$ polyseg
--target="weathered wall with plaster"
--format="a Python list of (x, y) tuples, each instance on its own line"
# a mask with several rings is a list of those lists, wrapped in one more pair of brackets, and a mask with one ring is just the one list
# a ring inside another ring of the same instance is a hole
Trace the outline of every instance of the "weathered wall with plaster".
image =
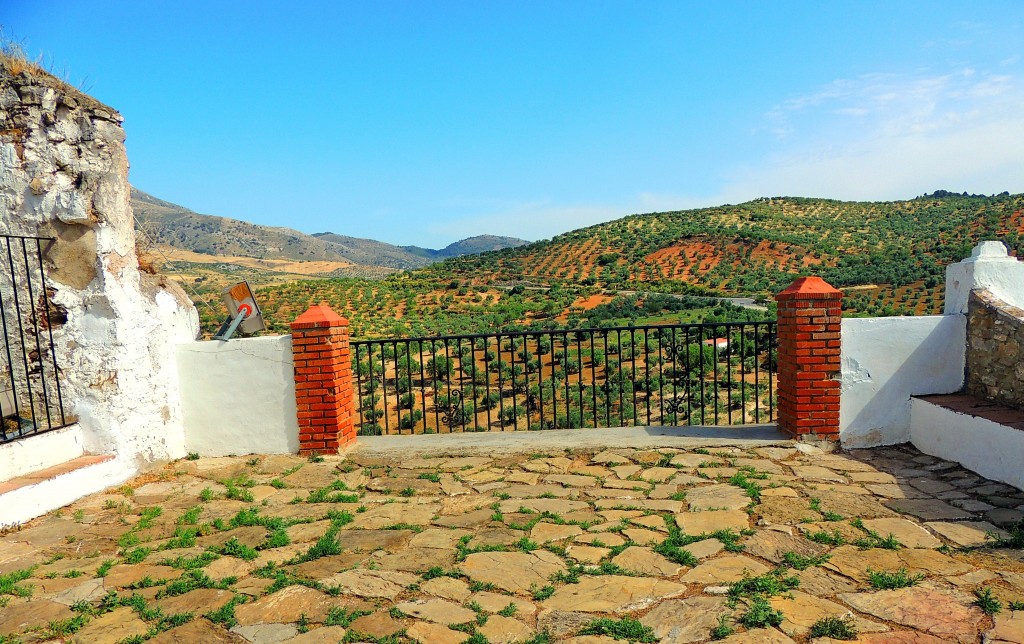
[(1024, 346), (1024, 309), (1005, 303), (985, 289), (971, 291), (969, 302), (967, 341), (967, 374), (966, 391), (972, 395), (1017, 408), (1024, 408), (1024, 363), (1021, 359)]
[(184, 412), (186, 449), (204, 456), (258, 453), (297, 453), (299, 446), (291, 336), (270, 336), (233, 339), (227, 342), (213, 341), (180, 344), (177, 348), (180, 384)]
[(847, 318), (842, 321), (840, 438), (845, 447), (854, 448), (903, 443), (910, 440), (911, 416), (911, 396), (918, 395), (957, 392), (963, 385), (965, 358), (966, 316), (962, 315), (874, 318)]
[(53, 328), (63, 380), (66, 411), (79, 419), (86, 450), (114, 454), (137, 465), (184, 455), (184, 429), (178, 387), (175, 344), (196, 338), (199, 318), (185, 294), (161, 277), (141, 273), (136, 253), (133, 217), (129, 199), (128, 165), (119, 113), (34, 67), (0, 57), (0, 215), (5, 233), (57, 238), (44, 249), (44, 261), (53, 303), (67, 310), (67, 321)]

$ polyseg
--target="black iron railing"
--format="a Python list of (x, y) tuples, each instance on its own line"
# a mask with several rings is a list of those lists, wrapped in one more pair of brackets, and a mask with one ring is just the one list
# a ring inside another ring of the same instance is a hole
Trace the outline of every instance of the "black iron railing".
[(754, 322), (574, 329), (417, 338), (352, 341), (352, 367), (356, 382), (359, 430), (362, 435), (662, 425), (709, 425), (769, 422), (774, 421), (775, 322)]
[(0, 355), (0, 443), (68, 425), (59, 378), (59, 368), (54, 348), (53, 324), (63, 321), (63, 315), (51, 302), (53, 291), (46, 282), (42, 259), (44, 245), (54, 240), (46, 238), (0, 235), (0, 322), (3, 346)]

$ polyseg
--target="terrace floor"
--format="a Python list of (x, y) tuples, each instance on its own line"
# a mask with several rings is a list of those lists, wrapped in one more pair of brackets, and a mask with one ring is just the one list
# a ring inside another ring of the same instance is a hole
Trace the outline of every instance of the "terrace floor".
[(786, 446), (585, 450), (506, 455), (386, 456), (365, 451), (315, 462), (292, 455), (181, 460), (120, 488), (89, 497), (0, 537), (0, 643), (47, 641), (114, 642), (446, 642), (655, 642), (835, 642), (812, 634), (857, 630), (855, 641), (877, 643), (1024, 642), (1024, 534), (1004, 532), (1024, 517), (1024, 493), (904, 446), (829, 455), (809, 446)]

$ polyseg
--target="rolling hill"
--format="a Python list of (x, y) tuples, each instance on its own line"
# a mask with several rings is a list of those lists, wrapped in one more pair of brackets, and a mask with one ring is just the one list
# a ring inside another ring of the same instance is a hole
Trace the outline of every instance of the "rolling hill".
[(439, 260), (466, 254), (516, 246), (528, 243), (524, 240), (486, 235), (458, 241), (441, 250), (397, 246), (375, 240), (350, 237), (332, 233), (308, 234), (282, 227), (263, 226), (229, 218), (200, 214), (173, 203), (159, 199), (132, 187), (131, 200), (137, 223), (156, 244), (205, 255), (231, 257), (245, 257), (263, 260), (288, 260), (308, 262), (339, 262), (372, 268), (403, 269), (422, 267)]
[(941, 282), (945, 266), (966, 257), (975, 243), (983, 239), (1000, 239), (1015, 252), (1024, 234), (1024, 195), (979, 196), (939, 191), (910, 200), (893, 202), (856, 202), (790, 197), (765, 198), (741, 204), (682, 211), (640, 214), (558, 235), (552, 239), (502, 251), (449, 260), (423, 270), (441, 275), (474, 276), (475, 280), (527, 280), (595, 285), (605, 288), (670, 291), (679, 293), (770, 294), (789, 283), (798, 274), (816, 274), (840, 287), (880, 284), (899, 288), (919, 281), (930, 289)]

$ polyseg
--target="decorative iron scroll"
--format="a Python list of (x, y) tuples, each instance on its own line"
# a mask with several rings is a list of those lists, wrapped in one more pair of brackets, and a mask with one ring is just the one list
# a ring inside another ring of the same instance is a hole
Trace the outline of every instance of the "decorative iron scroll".
[(440, 421), (450, 428), (454, 426), (464, 424), (466, 420), (463, 404), (463, 395), (461, 391), (457, 390), (450, 390), (447, 406), (438, 408), (441, 413)]
[(665, 412), (672, 414), (685, 414), (687, 411), (687, 400), (685, 396), (679, 396), (665, 401)]
[(684, 343), (671, 344), (664, 348), (665, 353), (668, 359), (674, 361), (685, 354), (687, 350), (687, 345)]

